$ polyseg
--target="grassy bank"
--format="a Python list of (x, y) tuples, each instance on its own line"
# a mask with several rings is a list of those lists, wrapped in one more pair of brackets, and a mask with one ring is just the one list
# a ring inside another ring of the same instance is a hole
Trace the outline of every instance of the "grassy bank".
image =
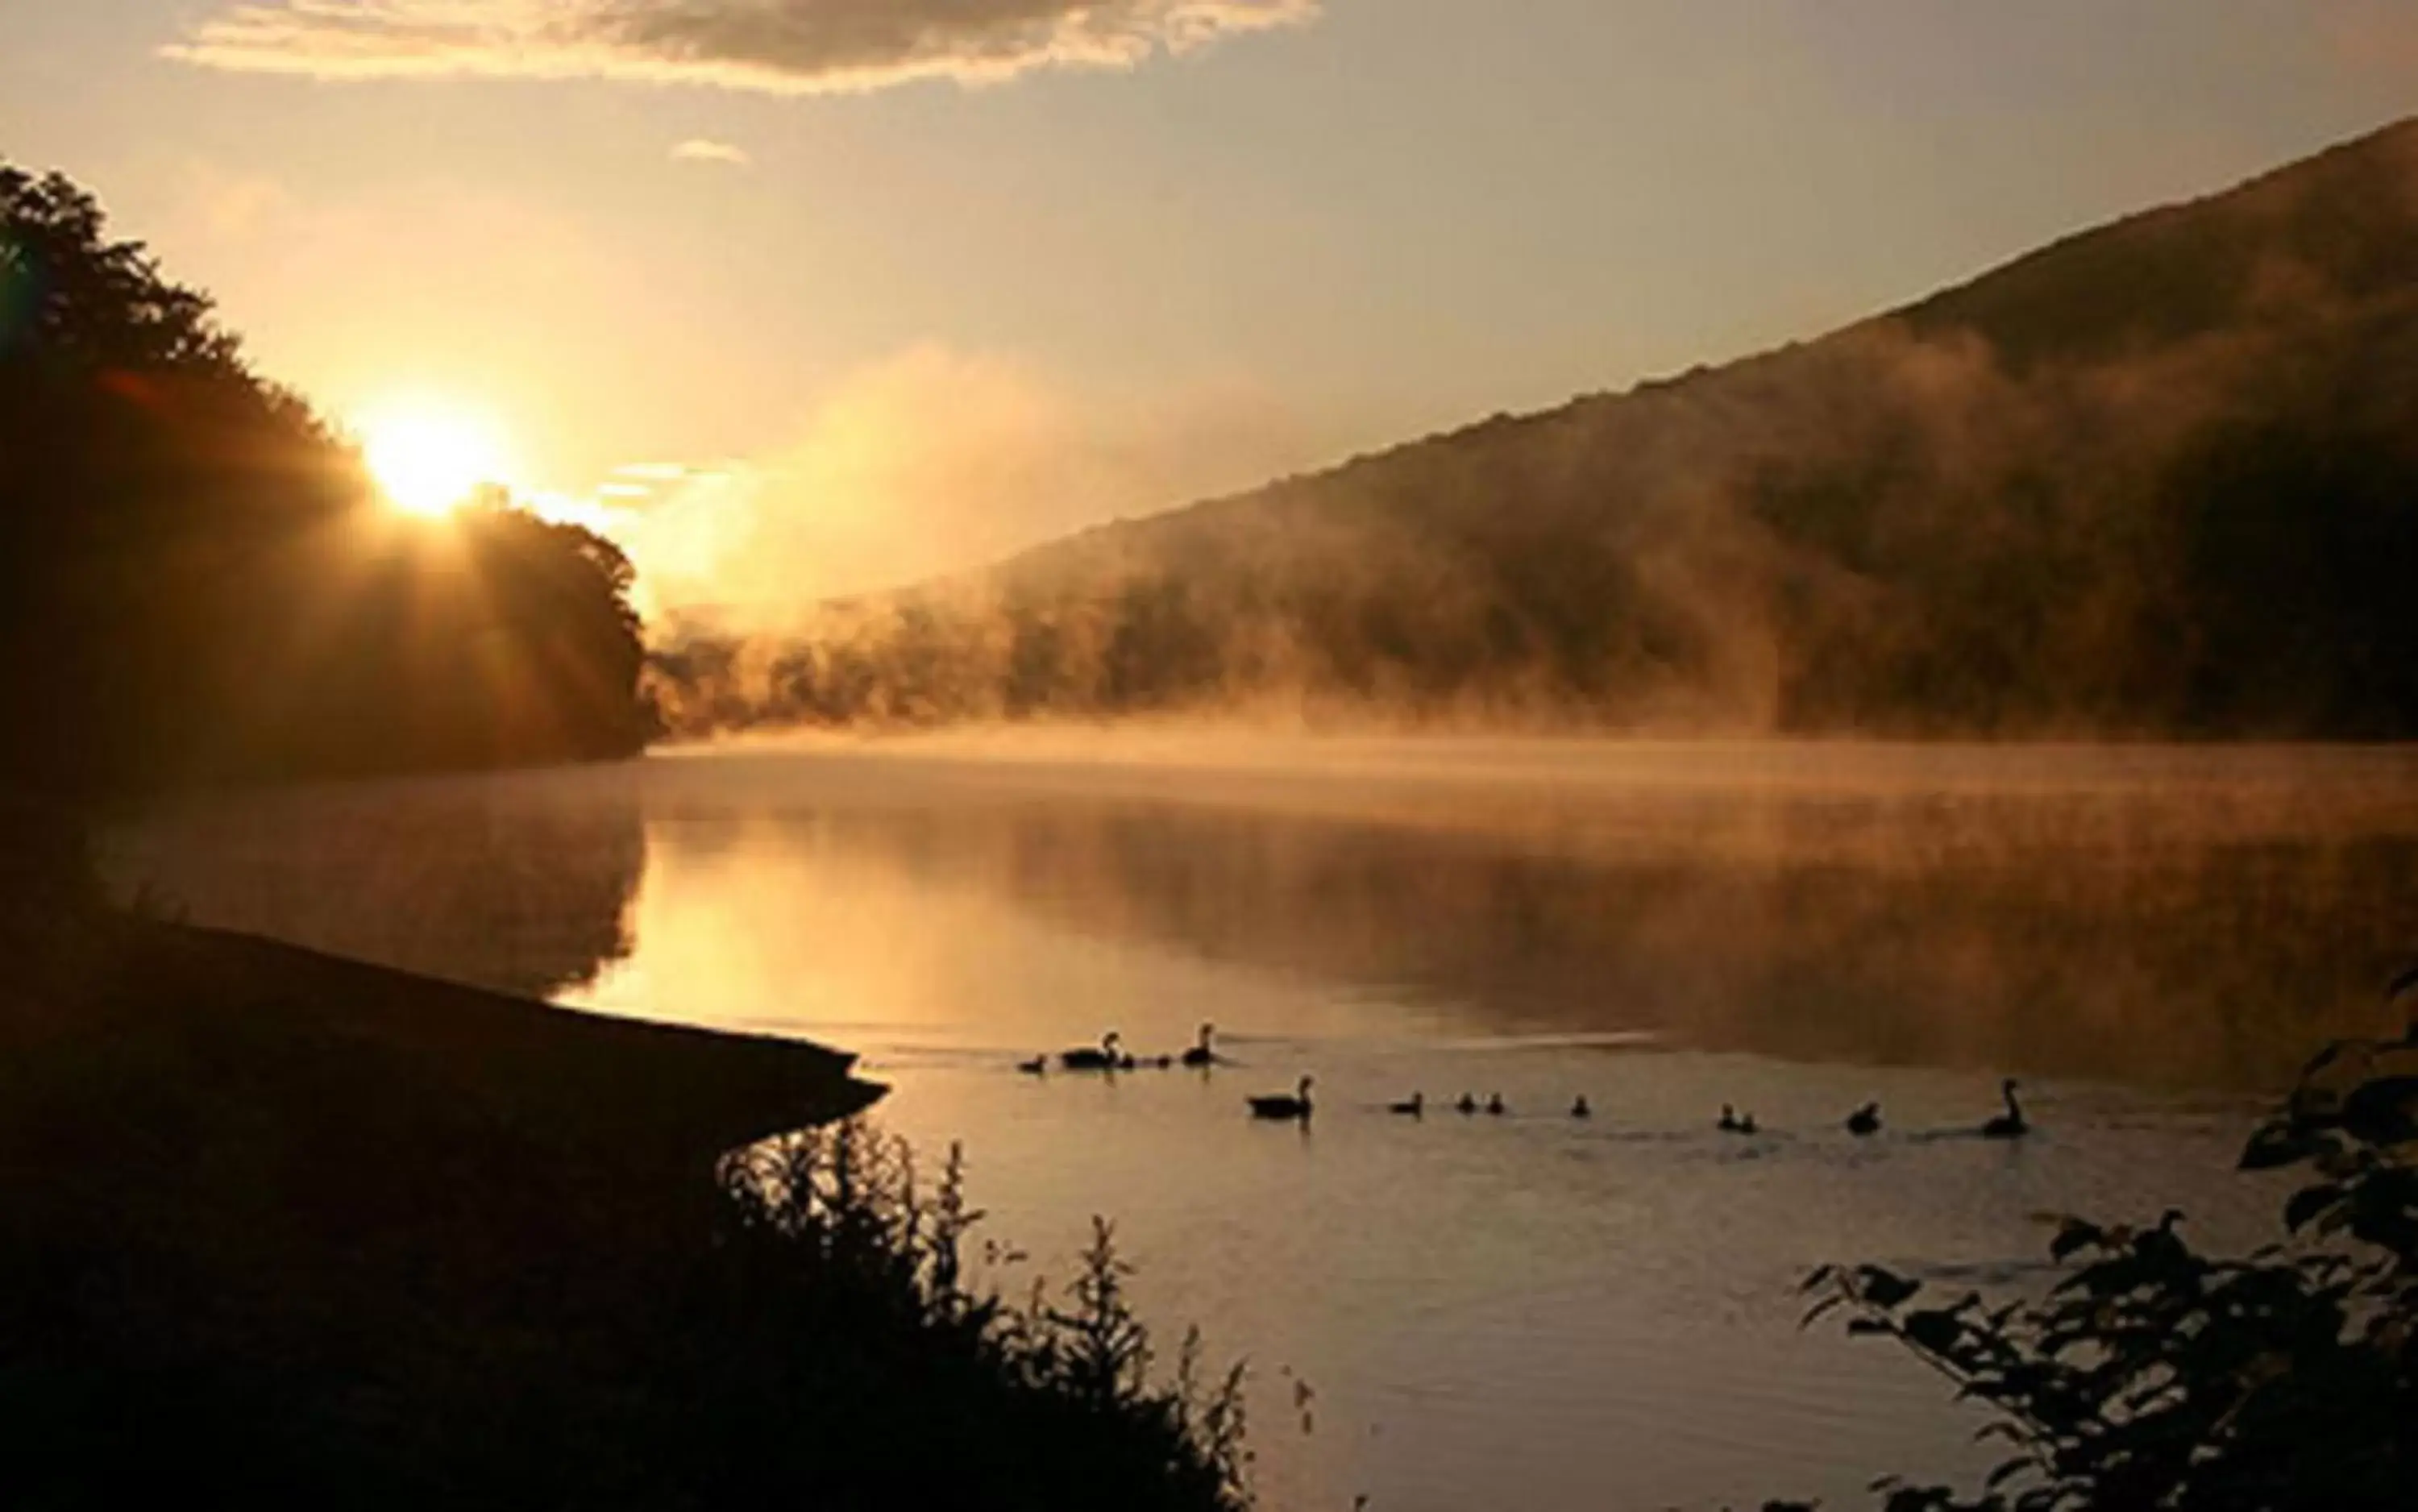
[(383, 1505), (1222, 1507), (1241, 1501), (1236, 1395), (1194, 1382), (1189, 1367), (1155, 1374), (1105, 1241), (1077, 1283), (1012, 1309), (972, 1286), (963, 1250), (973, 1218), (957, 1180), (919, 1181), (908, 1153), (849, 1119), (879, 1094), (834, 1051), (590, 1017), (247, 939), (126, 916), (48, 892), (8, 910), (8, 980), (0, 996), (0, 1422), (13, 1507), (118, 1506), (150, 1494)]

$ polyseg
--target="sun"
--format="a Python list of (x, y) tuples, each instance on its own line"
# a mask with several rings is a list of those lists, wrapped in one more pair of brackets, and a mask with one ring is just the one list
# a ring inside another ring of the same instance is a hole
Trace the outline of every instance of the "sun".
[(361, 413), (353, 422), (362, 443), (364, 459), (375, 482), (393, 507), (414, 515), (441, 516), (468, 499), (481, 485), (512, 483), (512, 452), (501, 431), (488, 416), (469, 408), (433, 401), (414, 401), (386, 405)]

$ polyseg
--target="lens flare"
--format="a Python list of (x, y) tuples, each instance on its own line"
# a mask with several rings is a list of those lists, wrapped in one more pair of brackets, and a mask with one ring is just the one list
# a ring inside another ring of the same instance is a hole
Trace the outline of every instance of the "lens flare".
[(441, 403), (415, 401), (383, 406), (363, 413), (354, 421), (370, 472), (391, 505), (407, 513), (432, 517), (444, 515), (468, 499), (483, 484), (512, 485), (511, 448), (491, 418), (471, 409)]

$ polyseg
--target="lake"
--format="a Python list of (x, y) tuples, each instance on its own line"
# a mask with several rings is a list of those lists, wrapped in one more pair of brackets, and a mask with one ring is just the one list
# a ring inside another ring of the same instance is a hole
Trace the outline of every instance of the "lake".
[[(1961, 1475), (1994, 1461), (1939, 1380), (1886, 1346), (1798, 1328), (1800, 1276), (1820, 1261), (1875, 1259), (1963, 1289), (2038, 1286), (2052, 1213), (2146, 1218), (2181, 1207), (2199, 1239), (2230, 1247), (2263, 1237), (2279, 1188), (2231, 1170), (2261, 1103), (2327, 1035), (2398, 1029), (2377, 988), (2418, 943), (2418, 755), (2395, 749), (1950, 746), (1251, 738), (1177, 733), (744, 745), (599, 769), (343, 785), (187, 801), (119, 828), (103, 855), (115, 882), (222, 925), (604, 1011), (813, 1038), (858, 1051), (893, 1092), (877, 1115), (933, 1157), (963, 1140), (988, 1231), (1029, 1253), (997, 1273), (1003, 1290), (1063, 1280), (1095, 1213), (1110, 1216), (1166, 1352), (1197, 1321), (1213, 1360), (1248, 1357), (1259, 1485), (1270, 1508), (1714, 1507), (1786, 1494), (1849, 1504), (1881, 1472)], [(1119, 1032), (1137, 1054), (1181, 1051), (1207, 1021), (1232, 1066), (1099, 1077), (1019, 1075), (1017, 1061)], [(1251, 1123), (1242, 1099), (1316, 1077), (1309, 1127)], [(2014, 1076), (2039, 1135), (2014, 1145), (1972, 1137)], [(1885, 1132), (1859, 1141), (1840, 1121), (1868, 1098), (1884, 1104)], [(1506, 1100), (1506, 1115), (1462, 1117), (1443, 1105), (1465, 1092)], [(1756, 1114), (1752, 1138), (1714, 1129), (1723, 1103)], [(1385, 1110), (1416, 1089), (1431, 1106), (1416, 1122)]]

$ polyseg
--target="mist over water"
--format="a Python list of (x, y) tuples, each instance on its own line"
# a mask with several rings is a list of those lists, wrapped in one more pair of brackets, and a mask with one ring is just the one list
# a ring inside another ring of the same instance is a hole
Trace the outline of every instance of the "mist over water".
[[(1955, 1472), (1987, 1459), (1938, 1383), (1887, 1350), (1796, 1331), (1798, 1275), (1821, 1260), (1872, 1258), (1989, 1288), (2032, 1282), (2054, 1210), (2122, 1217), (2183, 1207), (2204, 1239), (2248, 1243), (2273, 1196), (2229, 1168), (2258, 1102), (2325, 1036), (2393, 1026), (2376, 989), (2418, 941), (2418, 758), (2397, 750), (1253, 739), (1172, 730), (1117, 737), (993, 737), (742, 746), (560, 772), (347, 786), (191, 802), (112, 836), (109, 867), (215, 922), (619, 1012), (813, 1037), (860, 1051), (895, 1092), (880, 1115), (932, 1152), (962, 1138), (995, 1232), (1033, 1252), (1002, 1284), (1060, 1276), (1093, 1212), (1119, 1217), (1152, 1315), (1254, 1362), (1262, 1479), (1271, 1505), (1714, 1505), (1783, 1493), (1848, 1496), (1880, 1470)], [(1214, 1074), (1024, 1077), (1013, 1063), (1119, 1031), (1138, 1053), (1180, 1050), (1207, 1019), (1238, 1066)], [(1968, 1138), (2004, 1074), (2021, 1075), (2042, 1138), (2014, 1150)], [(1249, 1125), (1240, 1099), (1315, 1073), (1321, 1107), (1310, 1133)], [(1881, 1139), (1850, 1141), (1837, 1121), (1867, 1097), (1888, 1109)], [(1442, 1107), (1462, 1091), (1504, 1093), (1510, 1115), (1464, 1121)], [(1722, 1102), (1756, 1110), (1767, 1135), (1732, 1141), (1710, 1129)], [(1416, 1124), (1382, 1109), (1417, 1088), (1433, 1109)]]

